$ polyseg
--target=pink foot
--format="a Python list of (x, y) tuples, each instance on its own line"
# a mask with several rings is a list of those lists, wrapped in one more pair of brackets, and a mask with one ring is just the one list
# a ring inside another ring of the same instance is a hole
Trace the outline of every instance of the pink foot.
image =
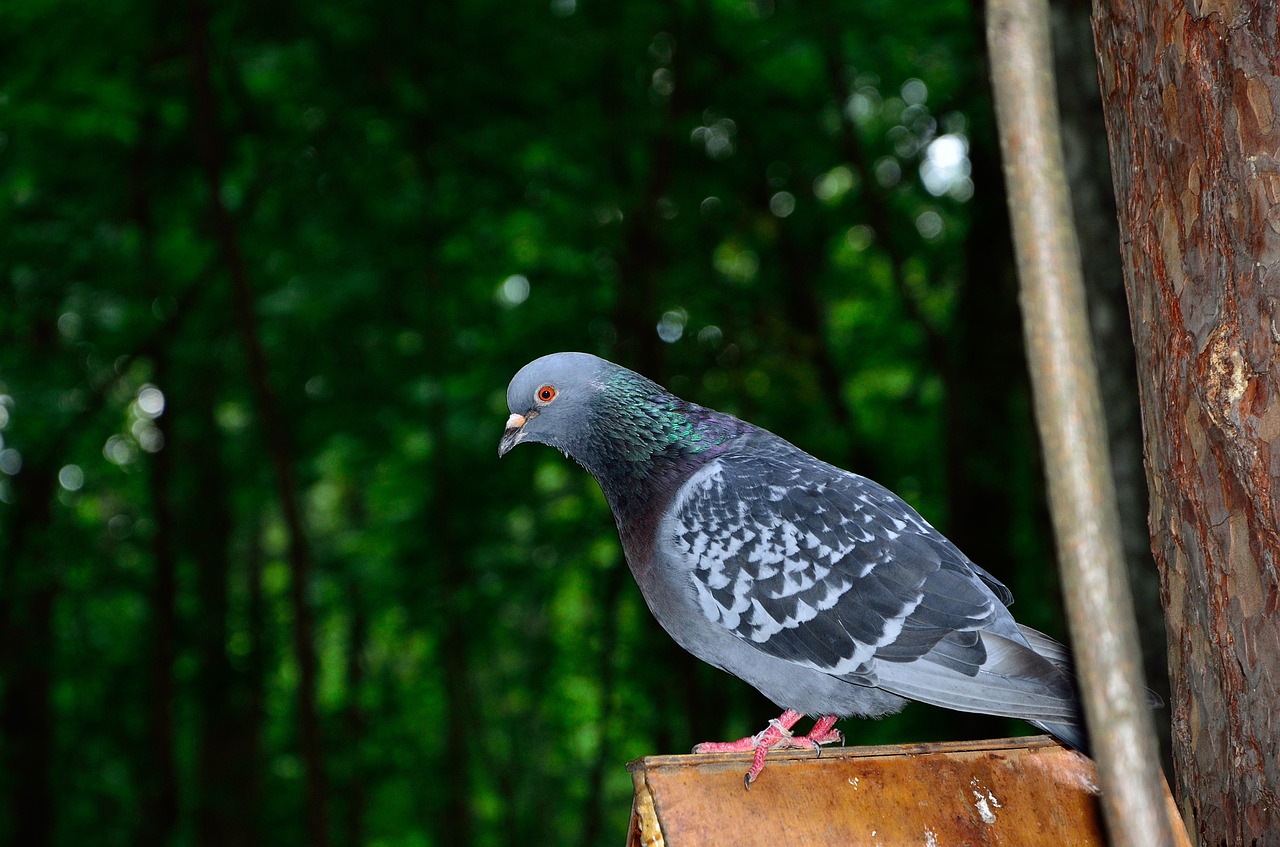
[(704, 742), (693, 747), (695, 753), (755, 751), (753, 761), (744, 778), (744, 786), (748, 789), (763, 769), (766, 755), (770, 749), (798, 748), (815, 750), (820, 754), (820, 745), (835, 742), (843, 743), (843, 735), (833, 727), (838, 717), (831, 715), (820, 717), (809, 734), (799, 737), (793, 736), (790, 730), (802, 716), (799, 712), (788, 708), (779, 718), (772, 720), (767, 728), (756, 735), (729, 742)]
[(800, 737), (792, 737), (784, 736), (776, 746), (778, 749), (793, 748), (812, 749), (820, 755), (820, 744), (837, 743), (843, 745), (844, 737), (839, 730), (833, 728), (838, 718), (833, 715), (826, 715), (819, 718), (808, 734)]

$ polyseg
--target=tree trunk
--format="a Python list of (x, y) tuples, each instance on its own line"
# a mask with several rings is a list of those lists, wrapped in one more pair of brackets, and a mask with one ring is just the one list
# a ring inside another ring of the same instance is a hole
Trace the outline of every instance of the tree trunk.
[(182, 441), (175, 438), (165, 450), (179, 451), (178, 463), (194, 468), (192, 485), (184, 487), (182, 502), (182, 546), (189, 551), (195, 566), (195, 591), (199, 612), (192, 625), (192, 641), (197, 664), (193, 688), (200, 708), (196, 757), (195, 842), (199, 847), (238, 844), (239, 794), (238, 774), (231, 742), (235, 734), (234, 673), (226, 651), (228, 628), (228, 588), (233, 520), (230, 508), (230, 481), (222, 461), (220, 431), (214, 420), (217, 379), (209, 369), (203, 369), (199, 379), (174, 383), (170, 392), (171, 426), (182, 429)]
[[(0, 777), (6, 808), (0, 814), (0, 842), (42, 847), (53, 844), (59, 801), (53, 785), (55, 757), (53, 686), (54, 608), (62, 588), (56, 561), (54, 500), (58, 486), (58, 463), (62, 452), (57, 444), (52, 448), (29, 450), (20, 473), (11, 478), (13, 501), (0, 510)], [(37, 357), (52, 357), (52, 316), (38, 314), (27, 337), (18, 340), (29, 345)]]
[(1252, 0), (1221, 5), (1150, 0), (1139, 4), (1102, 0), (1095, 7), (1094, 25), (1121, 227), (1125, 276), (1136, 343), (1151, 503), (1150, 524), (1167, 615), (1175, 765), (1180, 806), (1189, 827), (1202, 844), (1280, 844), (1276, 703), (1280, 701), (1280, 513), (1273, 490), (1280, 467), (1280, 315), (1280, 31), (1275, 3)]
[(1045, 462), (1046, 480), (1082, 703), (1102, 789), (1100, 801), (1112, 845), (1172, 845), (1158, 768), (1158, 747), (1139, 669), (1137, 628), (1120, 544), (1119, 515), (1109, 458), (1094, 355), (1088, 327), (1081, 262), (1071, 212), (1051, 65), (1047, 0), (988, 0), (988, 40), (994, 93), (1020, 283), (1020, 295), (1036, 417)]
[[(145, 824), (141, 826), (136, 840), (140, 847), (161, 847), (171, 843), (179, 822), (180, 790), (176, 748), (175, 683), (174, 668), (177, 657), (178, 623), (177, 611), (178, 561), (173, 491), (174, 471), (171, 449), (160, 449), (147, 464), (148, 489), (155, 529), (151, 544), (154, 570), (150, 594), (152, 640), (149, 659), (149, 695), (147, 729), (147, 753), (140, 798)], [(130, 162), (129, 177), (130, 216), (139, 234), (139, 268), (141, 276), (150, 283), (153, 296), (165, 294), (156, 274), (155, 231), (151, 184), (159, 119), (156, 109), (148, 109), (140, 120), (138, 140)], [(171, 352), (166, 345), (156, 344), (153, 354), (154, 380), (165, 390), (170, 390)], [(173, 443), (172, 411), (154, 421), (164, 445)]]
[[(1091, 335), (1097, 361), (1107, 440), (1121, 521), (1121, 543), (1133, 595), (1147, 684), (1163, 698), (1168, 699), (1168, 667), (1158, 579), (1145, 520), (1149, 507), (1142, 454), (1143, 438), (1134, 353), (1121, 265), (1115, 198), (1109, 174), (1109, 160), (1088, 3), (1081, 0), (1051, 0), (1051, 16), (1058, 100), (1062, 116), (1062, 139), (1074, 220), (1080, 244)], [(1167, 711), (1156, 714), (1156, 726), (1163, 762), (1170, 762), (1170, 742)]]
[[(154, 572), (150, 593), (152, 642), (149, 659), (149, 718), (147, 722), (148, 754), (142, 801), (146, 823), (140, 830), (139, 839), (143, 847), (161, 847), (171, 843), (179, 821), (179, 781), (175, 745), (176, 736), (174, 667), (177, 656), (178, 622), (177, 618), (178, 562), (172, 494), (173, 472), (172, 449), (160, 449), (148, 463), (148, 482), (155, 527), (152, 545)], [(167, 358), (156, 359), (156, 377), (160, 385), (169, 387)], [(157, 419), (156, 425), (166, 441), (172, 442), (171, 416)]]
[(294, 468), (292, 436), (278, 397), (270, 382), (270, 367), (260, 333), (254, 297), (235, 219), (222, 199), (223, 171), (228, 145), (218, 124), (218, 108), (213, 78), (210, 10), (205, 0), (189, 0), (192, 93), (199, 157), (207, 188), (212, 231), (230, 282), (234, 315), (246, 356), (249, 381), (289, 541), (287, 552), (290, 571), (289, 591), (293, 614), (292, 633), (298, 672), (297, 710), (300, 754), (303, 765), (305, 792), (304, 818), (308, 842), (315, 847), (328, 847), (330, 840), (328, 821), (328, 788), (325, 746), (317, 701), (318, 663), (314, 635), (314, 615), (310, 600), (312, 560)]

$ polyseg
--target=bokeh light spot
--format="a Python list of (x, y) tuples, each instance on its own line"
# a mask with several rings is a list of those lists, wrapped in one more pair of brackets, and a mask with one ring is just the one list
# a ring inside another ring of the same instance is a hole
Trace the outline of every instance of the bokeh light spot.
[(676, 46), (676, 40), (672, 35), (664, 31), (660, 31), (654, 35), (649, 47), (649, 54), (658, 65), (669, 65), (673, 58)]
[(22, 465), (22, 457), (20, 452), (14, 448), (6, 448), (0, 451), (0, 472), (10, 476), (15, 475), (20, 472)]
[(852, 227), (845, 233), (845, 240), (849, 247), (860, 253), (870, 247), (874, 239), (874, 231), (868, 226), (864, 224), (860, 224)]
[(770, 211), (776, 216), (780, 218), (784, 218), (790, 215), (795, 210), (796, 204), (796, 199), (794, 195), (786, 191), (779, 191), (770, 198), (769, 205)]
[(136, 457), (136, 449), (133, 442), (121, 435), (113, 435), (107, 441), (103, 449), (103, 455), (109, 461), (119, 466), (129, 465)]
[(654, 93), (661, 97), (665, 97), (669, 96), (673, 93), (675, 86), (675, 78), (673, 72), (668, 68), (662, 67), (655, 70), (652, 75), (651, 82), (651, 86)]
[(60, 334), (67, 340), (74, 340), (79, 336), (82, 324), (82, 320), (79, 314), (69, 311), (60, 315), (57, 321), (57, 326)]
[(958, 200), (967, 200), (972, 193), (972, 184), (970, 180), (971, 165), (967, 154), (969, 141), (963, 134), (949, 133), (936, 138), (926, 146), (924, 160), (920, 166), (920, 177), (927, 191), (936, 196), (949, 195)]
[(65, 466), (59, 471), (58, 478), (59, 483), (63, 489), (73, 492), (80, 490), (83, 486), (85, 478), (83, 471), (78, 465), (70, 464)]
[(657, 332), (661, 340), (667, 343), (674, 343), (682, 338), (688, 319), (688, 314), (683, 308), (665, 311), (657, 325)]
[(138, 393), (137, 403), (138, 411), (147, 418), (154, 419), (158, 417), (163, 413), (165, 406), (165, 398), (163, 393), (153, 385), (145, 385)]
[(723, 338), (723, 332), (717, 325), (707, 325), (698, 332), (697, 340), (701, 343), (711, 346), (715, 346), (719, 345)]
[(920, 105), (925, 103), (927, 99), (928, 93), (926, 84), (922, 81), (915, 78), (911, 78), (904, 82), (900, 90), (902, 98), (907, 105)]
[(883, 157), (875, 163), (874, 172), (877, 181), (882, 187), (889, 188), (895, 186), (900, 182), (902, 174), (901, 167), (898, 161), (891, 157)]
[(917, 229), (921, 236), (930, 241), (935, 240), (943, 234), (944, 223), (940, 215), (936, 211), (928, 210), (917, 216), (915, 223)]
[(815, 196), (824, 203), (833, 204), (839, 202), (855, 185), (855, 178), (851, 169), (844, 165), (840, 165), (815, 178), (813, 189)]
[(528, 299), (530, 292), (530, 282), (524, 275), (516, 274), (506, 278), (499, 288), (499, 298), (503, 304), (509, 307), (518, 306)]

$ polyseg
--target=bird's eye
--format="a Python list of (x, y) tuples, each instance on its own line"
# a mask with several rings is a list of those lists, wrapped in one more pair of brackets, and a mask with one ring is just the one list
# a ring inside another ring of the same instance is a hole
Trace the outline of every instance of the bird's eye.
[(536, 393), (537, 400), (542, 403), (548, 403), (554, 399), (557, 393), (555, 388), (550, 385), (543, 385)]

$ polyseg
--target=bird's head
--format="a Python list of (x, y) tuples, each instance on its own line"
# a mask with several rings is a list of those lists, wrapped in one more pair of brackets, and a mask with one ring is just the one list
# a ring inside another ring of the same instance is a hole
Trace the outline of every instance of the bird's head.
[(512, 379), (507, 390), (507, 402), (510, 413), (498, 450), (500, 458), (522, 441), (543, 443), (573, 455), (590, 427), (593, 401), (605, 390), (603, 377), (609, 372), (621, 369), (601, 358), (585, 353), (562, 352), (541, 357), (524, 366)]

